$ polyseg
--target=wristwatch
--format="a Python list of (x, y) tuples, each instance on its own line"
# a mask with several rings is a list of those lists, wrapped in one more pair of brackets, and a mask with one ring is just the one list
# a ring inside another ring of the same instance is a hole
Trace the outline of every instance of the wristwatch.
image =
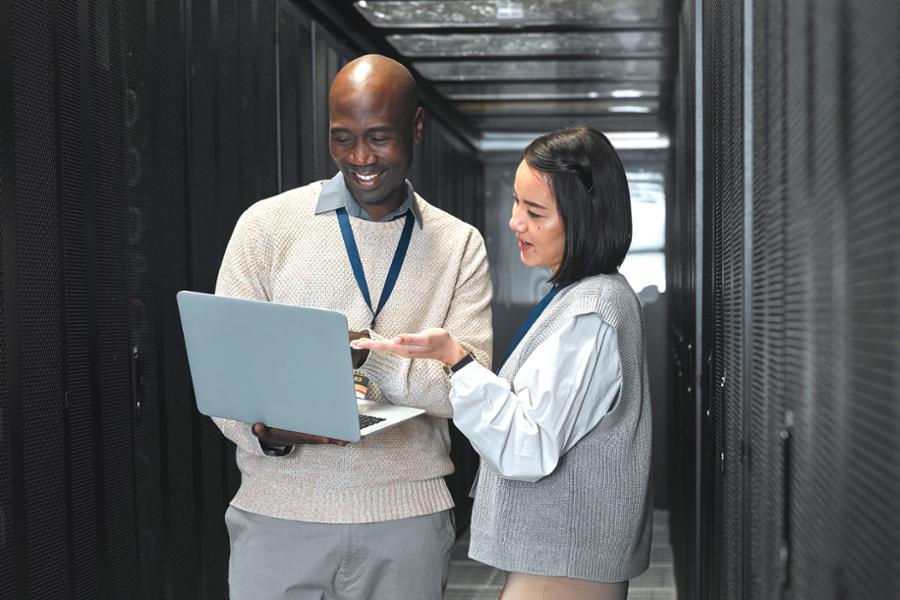
[(466, 352), (468, 353), (461, 359), (452, 365), (448, 367), (444, 367), (445, 372), (450, 375), (459, 371), (465, 366), (470, 363), (476, 360), (475, 356), (470, 352)]
[(292, 451), (294, 447), (293, 445), (279, 446), (271, 446), (264, 443), (258, 439), (260, 447), (265, 455), (273, 457), (282, 457), (288, 455)]

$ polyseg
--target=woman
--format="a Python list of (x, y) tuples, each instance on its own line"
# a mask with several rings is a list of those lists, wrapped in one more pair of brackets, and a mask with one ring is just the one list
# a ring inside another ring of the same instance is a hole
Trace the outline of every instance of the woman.
[(549, 598), (622, 599), (627, 596), (628, 581), (645, 570), (649, 561), (652, 509), (650, 483), (651, 418), (641, 310), (637, 297), (618, 270), (631, 242), (630, 198), (623, 166), (604, 134), (583, 126), (544, 135), (528, 145), (515, 176), (513, 208), (509, 226), (517, 237), (522, 262), (531, 267), (550, 267), (552, 287), (517, 334), (497, 375), (481, 365), (443, 329), (432, 329), (387, 340), (358, 340), (355, 347), (440, 360), (449, 369), (455, 425), (469, 438), (482, 459), (475, 490), (470, 549), (470, 557), (510, 573), (500, 598), (507, 600)]

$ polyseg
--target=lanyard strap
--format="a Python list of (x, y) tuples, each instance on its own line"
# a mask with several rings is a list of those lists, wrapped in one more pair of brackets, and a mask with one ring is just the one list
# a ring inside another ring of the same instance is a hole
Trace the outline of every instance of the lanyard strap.
[(373, 309), (370, 295), (359, 252), (351, 226), (349, 217), (345, 208), (341, 206), (336, 212), (346, 250), (359, 288), (367, 305), (372, 313), (372, 323), (373, 323), (391, 295), (399, 275), (409, 247), (415, 219), (410, 211), (405, 214), (406, 221), (384, 284), (377, 309)]
[(559, 293), (562, 288), (554, 286), (537, 304), (517, 331), (512, 341), (507, 349), (498, 372), (502, 367), (532, 326), (544, 311), (553, 298)]

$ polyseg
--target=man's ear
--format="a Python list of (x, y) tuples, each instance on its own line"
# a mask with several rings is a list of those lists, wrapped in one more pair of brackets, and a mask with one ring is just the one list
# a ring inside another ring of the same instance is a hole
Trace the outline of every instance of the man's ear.
[(421, 106), (417, 108), (416, 113), (414, 119), (414, 139), (413, 137), (415, 143), (420, 143), (422, 139), (424, 127), (424, 110)]

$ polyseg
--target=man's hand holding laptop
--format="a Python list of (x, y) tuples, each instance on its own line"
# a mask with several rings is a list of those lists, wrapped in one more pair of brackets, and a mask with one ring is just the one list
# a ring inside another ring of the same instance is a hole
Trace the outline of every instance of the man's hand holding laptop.
[(258, 422), (252, 425), (251, 429), (253, 433), (264, 445), (280, 447), (285, 446), (294, 446), (304, 444), (335, 444), (343, 447), (350, 443), (346, 441), (318, 436), (268, 427), (264, 423)]

